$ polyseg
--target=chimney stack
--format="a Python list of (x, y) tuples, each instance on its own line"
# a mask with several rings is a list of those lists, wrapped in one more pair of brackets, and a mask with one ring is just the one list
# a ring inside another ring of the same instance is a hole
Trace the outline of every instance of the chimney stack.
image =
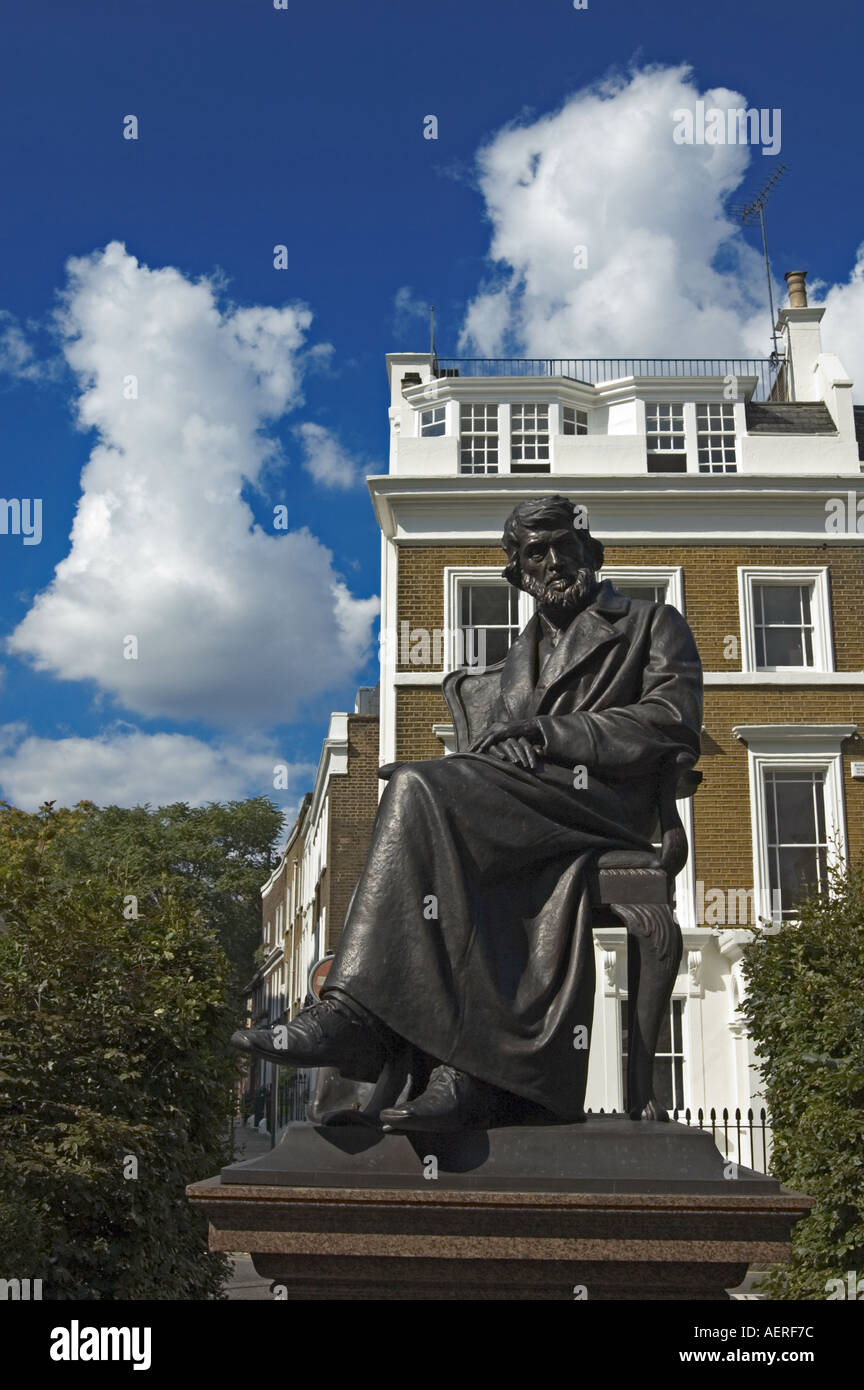
[(789, 307), (795, 309), (808, 307), (808, 303), (806, 287), (806, 279), (807, 271), (791, 271), (785, 273), (785, 279), (787, 283), (789, 296)]
[(780, 309), (778, 326), (784, 337), (788, 399), (795, 402), (824, 400), (823, 385), (815, 373), (822, 354), (820, 323), (825, 313), (825, 305), (808, 307), (808, 298), (805, 284), (807, 272), (799, 270), (785, 273), (789, 296), (789, 307)]

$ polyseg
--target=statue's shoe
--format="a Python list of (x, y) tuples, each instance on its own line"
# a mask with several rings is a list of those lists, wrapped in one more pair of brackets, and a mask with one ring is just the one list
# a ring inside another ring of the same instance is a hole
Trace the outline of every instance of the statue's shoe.
[(230, 1040), (235, 1047), (277, 1064), (309, 1067), (334, 1066), (349, 1080), (371, 1082), (376, 1081), (389, 1055), (385, 1043), (375, 1030), (336, 1000), (326, 999), (304, 1009), (289, 1023), (265, 1030), (248, 1029), (235, 1031)]
[(449, 1065), (441, 1064), (432, 1071), (426, 1090), (412, 1102), (381, 1110), (379, 1119), (384, 1128), (392, 1130), (442, 1133), (471, 1128), (484, 1128), (494, 1121), (496, 1110), (495, 1100), (499, 1093), (492, 1087)]

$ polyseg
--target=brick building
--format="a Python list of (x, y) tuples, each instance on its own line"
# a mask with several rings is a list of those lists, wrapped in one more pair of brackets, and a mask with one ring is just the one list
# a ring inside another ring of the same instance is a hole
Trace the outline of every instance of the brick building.
[[(309, 988), (309, 972), (318, 959), (335, 950), (352, 892), (367, 852), (377, 805), (379, 737), (376, 690), (362, 688), (357, 695), (354, 713), (332, 713), (312, 789), (304, 797), (279, 862), (262, 889), (262, 928), (261, 963), (250, 985), (250, 1014), (253, 1027), (269, 1027), (292, 1018), (304, 1004)], [(274, 1067), (258, 1059), (253, 1062), (248, 1085), (253, 1089), (272, 1085)]]
[[(424, 354), (392, 354), (386, 359), (391, 390), (389, 473), (367, 480), (382, 537), (380, 739), (373, 758), (371, 721), (344, 782), (343, 805), (357, 817), (357, 833), (331, 827), (320, 908), (305, 893), (301, 959), (309, 962), (312, 940), (332, 948), (366, 846), (376, 799), (373, 763), (446, 756), (455, 738), (440, 683), (456, 665), (499, 661), (532, 612), (533, 599), (513, 592), (501, 577), (500, 534), (508, 512), (521, 499), (560, 491), (586, 507), (591, 528), (606, 545), (605, 574), (626, 594), (672, 603), (687, 615), (706, 670), (701, 789), (681, 810), (692, 851), (675, 889), (685, 949), (658, 1061), (658, 1090), (669, 1106), (747, 1108), (759, 1100), (752, 1048), (741, 1019), (741, 952), (748, 925), (763, 915), (792, 920), (804, 882), (823, 880), (830, 861), (864, 852), (864, 586), (864, 492), (861, 482), (864, 412), (852, 404), (852, 384), (838, 358), (821, 347), (822, 308), (808, 306), (803, 272), (789, 275), (790, 305), (779, 313), (783, 353), (771, 360), (447, 360)], [(596, 931), (597, 987), (587, 1104), (595, 1109), (622, 1108), (626, 964), (624, 929)], [(315, 834), (308, 809), (300, 834), (310, 843)], [(287, 986), (292, 1011), (301, 997)]]

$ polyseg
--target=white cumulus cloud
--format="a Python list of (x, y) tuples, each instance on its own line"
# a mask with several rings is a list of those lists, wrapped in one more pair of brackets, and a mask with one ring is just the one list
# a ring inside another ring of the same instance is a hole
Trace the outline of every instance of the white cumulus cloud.
[(726, 211), (726, 197), (742, 182), (753, 152), (742, 144), (675, 144), (673, 113), (704, 99), (707, 107), (747, 107), (745, 98), (723, 87), (700, 93), (686, 66), (646, 69), (599, 82), (571, 96), (557, 112), (500, 130), (478, 154), (478, 177), (492, 231), (490, 280), (468, 306), (460, 347), (485, 355), (569, 356), (764, 355), (770, 350), (764, 271), (761, 258)]
[(9, 640), (10, 651), (58, 677), (93, 682), (128, 709), (152, 718), (202, 719), (215, 726), (266, 725), (289, 720), (303, 702), (352, 678), (365, 659), (378, 599), (353, 597), (334, 568), (331, 552), (306, 528), (270, 534), (256, 525), (241, 492), (246, 482), (254, 484), (276, 453), (266, 428), (302, 401), (301, 385), (311, 313), (303, 306), (235, 308), (221, 304), (216, 286), (206, 278), (194, 282), (172, 267), (149, 269), (116, 242), (88, 257), (72, 260), (58, 320), (68, 363), (77, 376), (79, 425), (95, 431), (96, 441), (81, 477), (82, 492), (72, 530), (70, 551)]
[[(827, 308), (822, 327), (823, 348), (837, 354), (856, 386), (855, 401), (864, 401), (864, 242), (858, 247), (855, 264), (846, 283), (832, 286), (821, 300)], [(811, 295), (811, 303), (815, 301)]]
[(407, 332), (416, 332), (415, 324), (419, 320), (428, 325), (430, 316), (430, 305), (417, 297), (412, 287), (406, 285), (399, 288), (394, 295), (393, 306), (393, 326), (396, 333), (401, 335)]
[(48, 373), (48, 364), (43, 364), (38, 361), (33, 347), (17, 319), (8, 311), (0, 309), (0, 372), (20, 380), (37, 381)]
[[(100, 805), (132, 806), (147, 803), (157, 805), (183, 801), (193, 805), (265, 795), (280, 801), (294, 794), (315, 775), (314, 765), (286, 763), (279, 756), (278, 749), (266, 740), (206, 743), (195, 737), (173, 733), (147, 734), (129, 726), (116, 727), (95, 738), (71, 736), (53, 739), (31, 735), (21, 723), (0, 727), (0, 785), (5, 799), (24, 810), (33, 810), (47, 800), (67, 807), (85, 799)], [(274, 791), (274, 769), (279, 765), (279, 785), (288, 784), (284, 790)]]
[(363, 475), (359, 463), (347, 451), (332, 432), (320, 424), (306, 422), (296, 427), (295, 431), (301, 442), (303, 450), (303, 466), (319, 484), (331, 488), (346, 489), (356, 486), (361, 480)]

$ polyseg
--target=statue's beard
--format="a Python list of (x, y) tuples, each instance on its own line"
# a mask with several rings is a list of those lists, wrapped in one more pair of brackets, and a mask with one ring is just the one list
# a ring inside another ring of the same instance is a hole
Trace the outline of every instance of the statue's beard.
[(573, 582), (564, 588), (549, 587), (537, 580), (523, 574), (520, 586), (538, 601), (540, 605), (563, 609), (577, 609), (585, 605), (593, 590), (596, 580), (595, 570), (586, 566), (579, 569)]

